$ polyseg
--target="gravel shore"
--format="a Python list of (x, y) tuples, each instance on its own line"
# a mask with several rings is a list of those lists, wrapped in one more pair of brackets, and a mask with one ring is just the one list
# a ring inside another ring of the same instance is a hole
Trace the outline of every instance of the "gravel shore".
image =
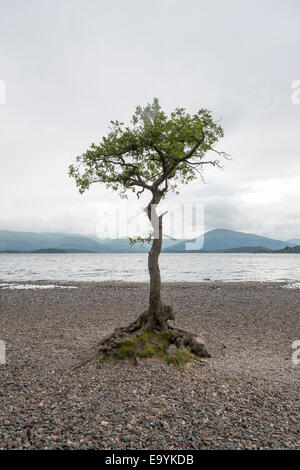
[(6, 343), (7, 365), (0, 365), (0, 449), (300, 449), (299, 417), (300, 367), (292, 364), (292, 342), (300, 339), (300, 289), (285, 289), (281, 283), (182, 283), (164, 284), (163, 297), (166, 302), (175, 306), (177, 324), (198, 333), (205, 338), (212, 358), (205, 361), (190, 364), (183, 370), (155, 359), (145, 359), (136, 366), (127, 360), (103, 364), (98, 370), (92, 362), (76, 370), (71, 369), (86, 357), (102, 336), (118, 326), (127, 324), (147, 307), (148, 289), (147, 284), (87, 283), (69, 283), (74, 289), (50, 289), (16, 290), (0, 288), (0, 339)]

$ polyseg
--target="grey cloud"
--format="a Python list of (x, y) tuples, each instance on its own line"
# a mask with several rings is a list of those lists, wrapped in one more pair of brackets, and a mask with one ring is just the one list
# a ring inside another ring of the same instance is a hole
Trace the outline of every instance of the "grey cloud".
[(207, 185), (196, 184), (183, 188), (180, 201), (202, 201), (207, 206), (207, 223), (210, 228), (222, 227), (257, 232), (274, 236), (299, 236), (298, 189), (276, 202), (277, 213), (271, 201), (257, 205), (239, 200), (253, 188), (259, 196), (258, 181), (267, 186), (272, 179), (282, 180), (282, 186), (289, 186), (289, 179), (299, 174), (300, 123), (300, 107), (291, 103), (291, 83), (299, 77), (298, 53), (300, 34), (298, 22), (300, 5), (297, 1), (267, 0), (263, 1), (217, 0), (209, 2), (193, 0), (136, 1), (30, 0), (24, 2), (1, 2), (0, 34), (1, 78), (7, 82), (7, 105), (0, 105), (0, 229), (22, 229), (92, 233), (97, 225), (97, 203), (109, 200), (117, 202), (119, 198), (100, 187), (81, 197), (67, 175), (68, 163), (92, 142), (100, 139), (112, 118), (128, 120), (137, 104), (143, 104), (157, 95), (168, 112), (180, 105), (192, 112), (201, 107), (211, 108), (216, 118), (220, 118), (225, 130), (225, 139), (220, 146), (233, 155), (233, 160), (225, 163), (224, 172), (206, 171)]

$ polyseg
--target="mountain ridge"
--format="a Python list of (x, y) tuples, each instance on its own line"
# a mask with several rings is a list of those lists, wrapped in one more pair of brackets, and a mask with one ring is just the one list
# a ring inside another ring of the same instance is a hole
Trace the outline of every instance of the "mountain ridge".
[[(170, 253), (181, 252), (216, 252), (214, 251), (251, 247), (259, 247), (273, 250), (282, 249), (288, 246), (294, 246), (287, 241), (283, 241), (245, 232), (241, 232), (225, 229), (215, 229), (205, 233), (200, 237), (190, 240), (183, 241), (177, 244), (167, 248), (163, 251)], [(186, 244), (195, 242), (196, 241), (203, 241), (203, 246), (198, 249), (187, 249)]]
[[(38, 252), (42, 253), (49, 252), (69, 252), (74, 253), (78, 252), (87, 253), (147, 253), (150, 245), (137, 243), (132, 247), (127, 238), (113, 239), (101, 239), (93, 236), (89, 237), (78, 234), (73, 234), (54, 232), (20, 232), (16, 231), (0, 230), (0, 252)], [(295, 239), (288, 241), (283, 241), (244, 232), (240, 232), (226, 229), (214, 229), (193, 240), (177, 240), (163, 239), (163, 253), (204, 252), (218, 252), (226, 250), (231, 250), (244, 249), (249, 253), (249, 248), (253, 248), (274, 250), (278, 250), (297, 245), (297, 243), (292, 243)], [(202, 236), (204, 240), (204, 244), (201, 249), (193, 250), (186, 250), (186, 242), (191, 243), (196, 240), (201, 240)]]

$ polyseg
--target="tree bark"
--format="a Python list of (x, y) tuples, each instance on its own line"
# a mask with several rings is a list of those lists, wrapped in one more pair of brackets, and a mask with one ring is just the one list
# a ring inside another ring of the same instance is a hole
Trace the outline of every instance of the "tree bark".
[(172, 308), (164, 304), (161, 299), (161, 280), (159, 264), (159, 258), (162, 246), (162, 223), (163, 215), (158, 216), (156, 209), (157, 205), (161, 199), (162, 195), (163, 194), (158, 191), (153, 197), (147, 208), (147, 214), (153, 229), (153, 242), (148, 257), (148, 268), (150, 279), (150, 288), (149, 305), (147, 319), (147, 328), (153, 330), (164, 331), (168, 329), (168, 320), (174, 319)]

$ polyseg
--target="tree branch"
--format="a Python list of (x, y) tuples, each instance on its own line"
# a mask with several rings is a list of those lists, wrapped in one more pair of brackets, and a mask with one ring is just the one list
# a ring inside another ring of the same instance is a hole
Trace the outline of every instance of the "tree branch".
[(168, 170), (167, 169), (167, 164), (164, 152), (163, 152), (155, 145), (153, 145), (154, 150), (155, 149), (159, 156), (161, 160), (164, 171)]
[(226, 160), (230, 160), (232, 159), (231, 155), (223, 151), (218, 151), (215, 149), (211, 148), (210, 151), (212, 151), (216, 153), (220, 156), (226, 159)]
[(200, 140), (195, 137), (194, 138), (196, 141), (197, 142), (187, 155), (183, 158), (179, 160), (181, 161), (185, 161), (192, 157), (198, 149), (203, 142), (205, 138), (205, 135), (202, 130), (202, 138)]

